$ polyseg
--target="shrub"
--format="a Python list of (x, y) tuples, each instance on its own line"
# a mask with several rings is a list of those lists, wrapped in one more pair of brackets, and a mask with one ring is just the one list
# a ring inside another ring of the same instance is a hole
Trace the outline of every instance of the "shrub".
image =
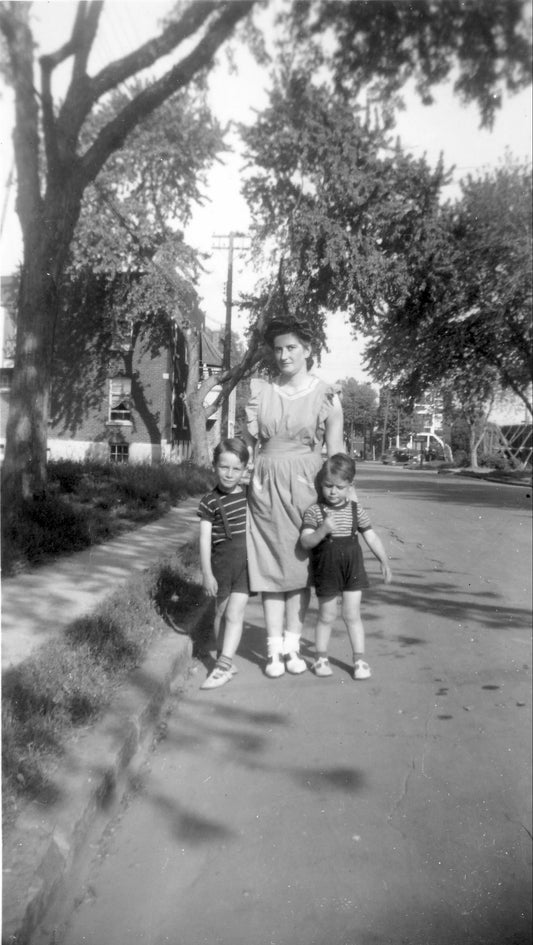
[(469, 465), (469, 457), (466, 451), (462, 449), (456, 449), (453, 454), (453, 458), (454, 462), (457, 467), (465, 467)]
[(62, 492), (68, 494), (78, 491), (82, 480), (85, 474), (85, 466), (80, 462), (68, 460), (50, 461), (47, 466), (49, 483), (57, 482)]
[(480, 466), (494, 469), (498, 471), (508, 471), (520, 468), (520, 462), (515, 459), (515, 457), (506, 455), (502, 453), (484, 453), (479, 458), (479, 464)]
[(90, 516), (88, 511), (74, 508), (70, 502), (63, 497), (50, 494), (46, 494), (38, 499), (21, 501), (16, 510), (11, 510), (9, 516), (5, 516), (3, 523), (3, 538), (5, 558), (5, 565), (8, 571), (17, 559), (22, 559), (31, 563), (37, 563), (55, 554), (73, 552), (89, 546), (91, 542)]
[(48, 463), (49, 490), (43, 497), (23, 502), (2, 519), (3, 568), (5, 576), (27, 563), (35, 565), (60, 554), (67, 554), (108, 539), (139, 523), (143, 523), (166, 511), (170, 504), (177, 504), (186, 497), (201, 494), (213, 487), (213, 475), (210, 469), (188, 464), (118, 465), (93, 461), (83, 462), (61, 460)]

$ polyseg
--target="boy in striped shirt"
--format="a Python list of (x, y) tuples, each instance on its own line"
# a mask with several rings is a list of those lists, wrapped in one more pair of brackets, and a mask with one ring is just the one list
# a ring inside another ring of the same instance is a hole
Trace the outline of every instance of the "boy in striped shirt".
[(241, 639), (245, 607), (250, 593), (247, 565), (246, 540), (247, 492), (241, 481), (249, 459), (249, 452), (243, 441), (237, 438), (229, 438), (221, 441), (215, 449), (213, 461), (216, 479), (216, 487), (201, 499), (197, 513), (200, 519), (200, 558), (204, 590), (212, 597), (216, 598), (216, 611), (214, 628), (217, 641), (217, 663), (200, 688), (211, 689), (224, 685), (237, 671), (233, 664), (233, 659)]
[(342, 614), (348, 633), (353, 652), (354, 667), (353, 672), (354, 679), (365, 679), (371, 676), (370, 667), (364, 659), (365, 637), (360, 611), (362, 588), (369, 587), (362, 554), (357, 535), (359, 531), (374, 555), (380, 562), (384, 582), (390, 583), (392, 575), (384, 548), (378, 535), (373, 531), (368, 515), (356, 501), (350, 501), (355, 475), (355, 463), (349, 455), (338, 453), (329, 458), (322, 469), (320, 486), (323, 499), (305, 510), (300, 540), (303, 547), (311, 552), (311, 573), (319, 603), (319, 612), (316, 630), (316, 659), (312, 667), (317, 676), (326, 677), (332, 674), (327, 654), (331, 630), (337, 615), (337, 597), (342, 594)]

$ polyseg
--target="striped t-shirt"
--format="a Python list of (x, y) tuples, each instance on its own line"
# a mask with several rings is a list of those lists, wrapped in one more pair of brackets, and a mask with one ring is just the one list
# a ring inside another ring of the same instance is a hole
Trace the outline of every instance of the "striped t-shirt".
[[(352, 533), (353, 516), (352, 513), (352, 503), (348, 502), (340, 508), (327, 507), (333, 524), (333, 532), (331, 533), (333, 537), (350, 537)], [(307, 508), (304, 514), (302, 528), (310, 528), (315, 530), (322, 524), (324, 517), (321, 504), (316, 503)], [(357, 531), (363, 532), (372, 528), (368, 514), (357, 501)]]
[(212, 546), (228, 538), (220, 505), (222, 507), (232, 538), (246, 535), (247, 493), (245, 488), (241, 491), (228, 494), (223, 492), (216, 487), (213, 491), (204, 496), (200, 502), (197, 513), (200, 519), (211, 522), (212, 526), (211, 542)]

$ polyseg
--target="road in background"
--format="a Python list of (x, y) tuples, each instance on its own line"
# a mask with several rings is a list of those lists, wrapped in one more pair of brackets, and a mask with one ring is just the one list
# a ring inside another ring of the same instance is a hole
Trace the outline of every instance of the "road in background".
[[(351, 679), (349, 643), (341, 621), (337, 622), (331, 647), (332, 678), (316, 679), (311, 672), (270, 681), (263, 674), (265, 647), (261, 609), (257, 599), (249, 605), (237, 676), (220, 690), (199, 691), (206, 669), (198, 662), (171, 707), (159, 741), (128, 800), (88, 857), (82, 878), (63, 907), (69, 915), (66, 931), (59, 912), (45, 923), (36, 945), (54, 942), (70, 945), (303, 945), (529, 945), (531, 938), (531, 795), (530, 772), (531, 728), (531, 490), (361, 463), (357, 490), (390, 554), (395, 583), (383, 586), (376, 561), (367, 558), (371, 584), (363, 606), (372, 679), (357, 683)], [(310, 615), (303, 656), (311, 657), (315, 606)]]

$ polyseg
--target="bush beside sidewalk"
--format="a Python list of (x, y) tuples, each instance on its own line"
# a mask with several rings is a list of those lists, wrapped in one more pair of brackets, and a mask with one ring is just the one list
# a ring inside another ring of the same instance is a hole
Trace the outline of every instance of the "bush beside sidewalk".
[(148, 465), (122, 465), (63, 460), (50, 462), (47, 467), (48, 481), (45, 493), (31, 500), (21, 500), (17, 507), (4, 512), (2, 520), (2, 568), (4, 576), (13, 574), (103, 542), (156, 519), (188, 497), (200, 495), (212, 488), (213, 480), (212, 470), (189, 463)]

